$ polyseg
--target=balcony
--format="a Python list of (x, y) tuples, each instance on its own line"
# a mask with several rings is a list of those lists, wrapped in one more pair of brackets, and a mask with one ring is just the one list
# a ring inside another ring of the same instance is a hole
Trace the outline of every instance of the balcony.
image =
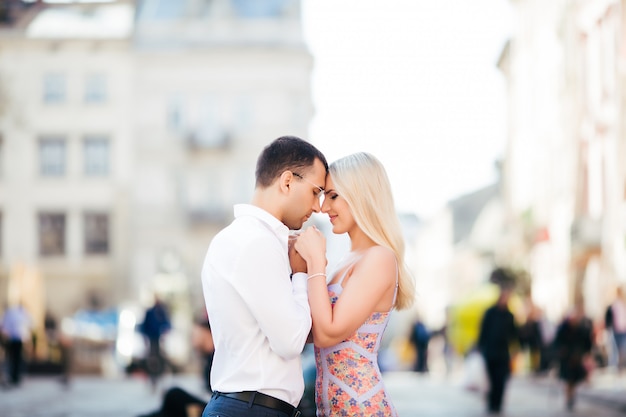
[(232, 137), (227, 131), (220, 129), (194, 129), (196, 130), (191, 130), (185, 133), (184, 138), (188, 148), (193, 151), (226, 151), (230, 148), (232, 141)]
[(227, 225), (232, 219), (232, 206), (227, 207), (212, 207), (200, 208), (198, 207), (187, 209), (187, 220), (190, 226), (203, 225)]

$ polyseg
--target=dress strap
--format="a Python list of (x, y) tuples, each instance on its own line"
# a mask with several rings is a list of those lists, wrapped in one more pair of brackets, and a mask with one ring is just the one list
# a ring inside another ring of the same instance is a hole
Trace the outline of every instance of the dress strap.
[(343, 289), (343, 282), (348, 273), (354, 264), (353, 262), (352, 264), (348, 265), (348, 266), (344, 271), (341, 277), (336, 284), (336, 285), (340, 285)]
[(334, 284), (336, 285), (340, 285), (343, 289), (343, 282), (346, 277), (348, 273), (352, 268), (358, 261), (362, 256), (362, 254), (357, 255), (359, 256), (355, 256), (346, 263), (346, 266), (344, 271), (340, 279)]
[(392, 304), (390, 311), (395, 307), (399, 285), (399, 270), (397, 261), (397, 259), (395, 263), (396, 267), (396, 274), (394, 294)]

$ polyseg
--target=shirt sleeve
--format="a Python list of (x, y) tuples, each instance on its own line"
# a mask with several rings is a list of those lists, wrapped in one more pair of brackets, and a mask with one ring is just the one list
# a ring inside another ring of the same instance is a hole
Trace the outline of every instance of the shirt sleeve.
[(308, 306), (308, 286), (307, 282), (308, 274), (301, 272), (297, 273), (294, 273), (292, 277), (292, 284), (294, 297), (299, 298), (303, 297), (307, 302)]
[(295, 273), (290, 279), (290, 269), (287, 251), (273, 235), (252, 240), (242, 252), (242, 258), (238, 263), (233, 281), (236, 291), (240, 294), (252, 314), (257, 321), (261, 330), (267, 339), (272, 350), (285, 359), (290, 359), (300, 355), (304, 347), (311, 328), (311, 318), (307, 295), (306, 274), (302, 273)]

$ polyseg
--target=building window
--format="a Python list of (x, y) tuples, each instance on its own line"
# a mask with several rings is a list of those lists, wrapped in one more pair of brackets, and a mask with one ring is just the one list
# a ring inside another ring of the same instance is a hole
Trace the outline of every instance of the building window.
[(40, 173), (44, 176), (61, 176), (65, 174), (66, 164), (66, 142), (64, 138), (60, 137), (44, 137), (39, 141), (40, 164)]
[(253, 124), (253, 104), (248, 96), (240, 96), (237, 100), (235, 106), (234, 112), (235, 116), (235, 127), (238, 132), (248, 132)]
[(85, 243), (85, 254), (107, 254), (109, 251), (109, 217), (107, 214), (97, 213), (86, 213), (84, 217)]
[(89, 74), (87, 77), (85, 87), (85, 95), (84, 99), (86, 103), (104, 103), (107, 99), (107, 80), (105, 74)]
[(253, 0), (232, 0), (233, 7), (237, 16), (247, 18), (271, 18), (280, 17), (283, 13), (284, 9), (288, 5), (290, 0), (267, 0), (263, 1)]
[(228, 132), (226, 131), (220, 118), (220, 104), (215, 97), (208, 95), (197, 106), (197, 117), (195, 117), (193, 127), (187, 134), (187, 140), (190, 147), (197, 149), (214, 150), (227, 148), (229, 144)]
[(43, 99), (46, 104), (56, 104), (65, 102), (66, 98), (66, 80), (65, 75), (58, 73), (49, 73), (44, 75), (44, 88)]
[(62, 213), (39, 213), (39, 237), (40, 255), (45, 256), (63, 255), (65, 252), (65, 232), (66, 216)]
[(94, 136), (86, 136), (84, 143), (84, 171), (87, 176), (105, 176), (109, 174), (110, 146), (110, 140), (105, 136), (92, 135)]
[(168, 102), (167, 117), (167, 121), (168, 129), (172, 132), (177, 133), (181, 133), (184, 128), (184, 108), (182, 99), (178, 96), (174, 96), (169, 98)]
[(139, 2), (139, 11), (138, 15), (140, 20), (171, 20), (183, 17), (185, 13), (186, 2), (182, 1), (162, 0), (154, 0), (150, 1)]

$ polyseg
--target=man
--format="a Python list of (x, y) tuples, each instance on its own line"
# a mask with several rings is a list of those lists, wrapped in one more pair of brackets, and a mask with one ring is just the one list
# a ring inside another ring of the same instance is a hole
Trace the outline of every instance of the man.
[(605, 326), (607, 330), (611, 332), (612, 340), (614, 342), (612, 351), (610, 357), (610, 364), (620, 371), (626, 368), (626, 297), (622, 286), (616, 288), (616, 295), (615, 299), (607, 308), (605, 314)]
[(211, 385), (214, 393), (204, 412), (234, 416), (266, 416), (269, 408), (274, 410), (272, 416), (293, 417), (300, 414), (296, 409), (304, 390), (304, 384), (300, 356), (310, 331), (311, 321), (307, 295), (307, 276), (301, 262), (290, 260), (289, 243), (289, 230), (298, 230), (313, 212), (319, 212), (328, 165), (322, 153), (309, 143), (299, 138), (286, 136), (275, 140), (264, 149), (258, 159), (256, 169), (256, 185), (251, 204), (239, 204), (234, 207), (235, 220), (214, 237), (209, 247), (202, 270), (203, 291), (215, 347), (214, 361), (211, 372)]
[(146, 367), (153, 388), (156, 388), (156, 384), (159, 377), (164, 371), (166, 362), (161, 347), (161, 337), (171, 329), (171, 324), (168, 311), (166, 307), (159, 297), (155, 295), (155, 303), (146, 311), (144, 319), (140, 327), (141, 332), (147, 338), (149, 346), (149, 351), (146, 360)]
[(514, 317), (507, 305), (514, 289), (514, 279), (510, 272), (497, 267), (491, 274), (491, 281), (500, 284), (500, 294), (496, 303), (485, 312), (481, 322), (478, 344), (478, 349), (484, 357), (489, 384), (489, 390), (487, 394), (487, 406), (489, 414), (500, 414), (506, 385), (511, 370), (511, 363), (510, 349), (512, 344), (519, 341), (519, 331), (515, 323)]
[(559, 325), (556, 332), (554, 343), (559, 364), (558, 371), (558, 378), (565, 383), (565, 406), (568, 411), (573, 411), (576, 399), (576, 391), (578, 386), (588, 378), (590, 369), (588, 366), (591, 353), (593, 346), (593, 325), (591, 320), (585, 316), (584, 309), (582, 302), (576, 301), (572, 309), (565, 317)]
[(431, 335), (426, 326), (421, 319), (418, 318), (414, 323), (410, 336), (410, 340), (416, 351), (416, 359), (414, 363), (413, 372), (424, 373), (428, 372), (428, 348), (431, 336)]
[(32, 327), (32, 319), (21, 302), (8, 308), (5, 313), (2, 322), (1, 328), (6, 341), (6, 353), (9, 376), (9, 383), (14, 386), (18, 386), (21, 382), (23, 362), (23, 344), (28, 340), (31, 335)]

